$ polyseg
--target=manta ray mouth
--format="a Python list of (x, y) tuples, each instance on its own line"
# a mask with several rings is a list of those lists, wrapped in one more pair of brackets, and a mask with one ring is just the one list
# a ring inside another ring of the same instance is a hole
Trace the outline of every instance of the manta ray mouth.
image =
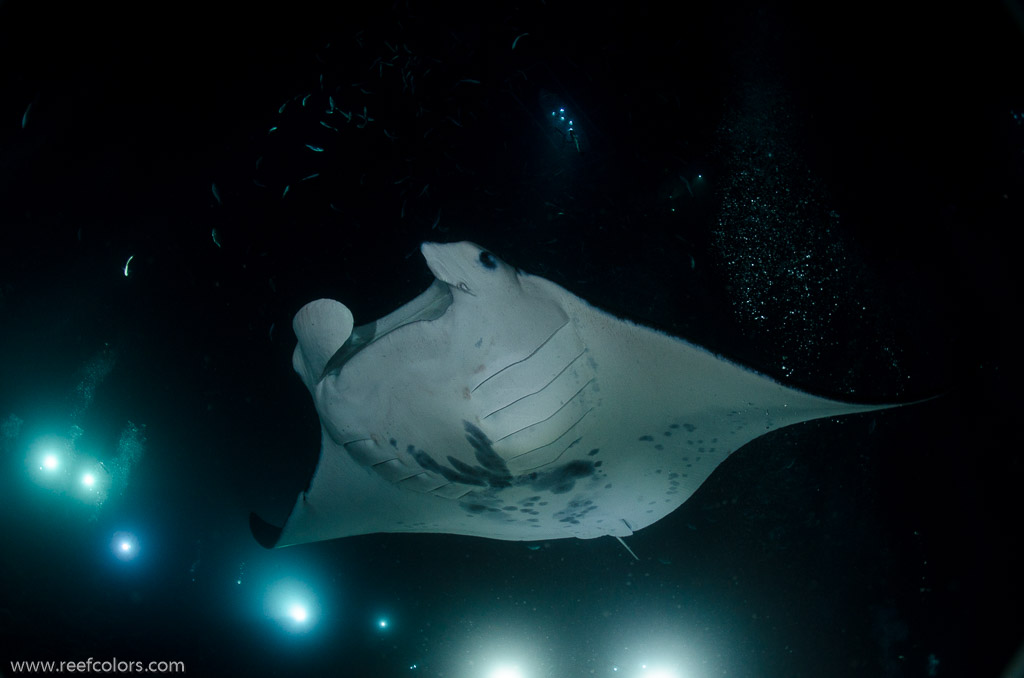
[(442, 316), (453, 302), (453, 297), (450, 286), (441, 280), (436, 279), (425, 291), (403, 306), (375, 321), (354, 328), (350, 336), (335, 353), (325, 366), (320, 379), (338, 371), (355, 355), (384, 336), (406, 325), (416, 322), (434, 320)]

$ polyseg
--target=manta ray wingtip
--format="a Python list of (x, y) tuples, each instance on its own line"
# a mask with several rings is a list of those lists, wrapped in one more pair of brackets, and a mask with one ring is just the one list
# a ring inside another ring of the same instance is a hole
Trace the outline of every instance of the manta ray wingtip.
[(265, 521), (254, 513), (250, 513), (249, 524), (251, 532), (255, 540), (262, 546), (267, 549), (272, 549), (276, 547), (281, 535), (282, 529)]

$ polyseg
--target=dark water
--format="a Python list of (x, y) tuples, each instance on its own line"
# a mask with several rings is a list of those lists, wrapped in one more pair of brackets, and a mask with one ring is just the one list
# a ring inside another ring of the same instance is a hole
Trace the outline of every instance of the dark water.
[[(1016, 234), (1024, 220), (1024, 28), (1015, 2), (957, 10), (854, 5), (810, 11), (779, 3), (686, 6), (681, 18), (656, 5), (526, 4), (459, 10), (418, 6), (169, 6), (131, 13), (10, 1), (0, 5), (0, 487), (4, 509), (0, 601), (0, 675), (16, 675), (11, 660), (182, 661), (191, 675), (494, 676), (501, 665), (519, 666), (519, 676), (998, 676), (1021, 640), (1020, 448), (1016, 317), (1019, 311)], [(343, 300), (362, 321), (381, 316), (426, 288), (431, 278), (416, 248), (423, 240), (474, 242), (620, 316), (686, 337), (795, 385), (824, 395), (873, 402), (944, 396), (913, 408), (786, 428), (738, 450), (680, 510), (628, 539), (638, 562), (611, 539), (515, 543), (445, 535), (373, 535), (267, 552), (247, 532), (250, 509), (279, 521), (305, 486), (318, 457), (319, 429), (310, 398), (291, 369), (291, 317), (304, 302), (326, 296)], [(303, 633), (281, 613), (291, 594), (310, 606)], [(58, 468), (39, 468), (50, 445)]]

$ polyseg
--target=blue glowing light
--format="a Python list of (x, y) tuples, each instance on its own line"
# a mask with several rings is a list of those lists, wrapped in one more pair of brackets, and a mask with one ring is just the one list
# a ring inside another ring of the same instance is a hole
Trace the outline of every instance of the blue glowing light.
[(388, 628), (389, 624), (388, 620), (384, 618), (382, 618), (378, 620), (377, 624), (378, 628), (383, 629), (384, 629)]
[(488, 678), (524, 678), (524, 674), (515, 666), (501, 666), (494, 669)]
[(69, 464), (73, 462), (73, 446), (71, 441), (66, 438), (58, 436), (44, 436), (34, 442), (26, 459), (26, 469), (35, 482), (42, 486), (55, 491), (63, 492), (68, 481)]
[(560, 107), (557, 111), (551, 111), (552, 121), (553, 126), (562, 135), (563, 141), (570, 144), (579, 152), (583, 152), (586, 146), (585, 141), (579, 130), (575, 126), (574, 121), (569, 115), (564, 107)]
[(308, 585), (300, 581), (289, 578), (277, 582), (269, 587), (264, 598), (264, 612), (267, 617), (275, 621), (285, 630), (294, 634), (300, 634), (308, 632), (316, 626), (320, 611), (316, 597)]
[(126, 562), (134, 559), (138, 556), (139, 550), (139, 542), (136, 536), (132, 533), (125, 531), (117, 531), (113, 536), (111, 543), (111, 549), (113, 553), (118, 559)]
[(107, 497), (110, 483), (110, 479), (105, 467), (102, 463), (92, 460), (80, 470), (78, 494), (79, 498), (92, 504), (100, 505), (104, 503)]

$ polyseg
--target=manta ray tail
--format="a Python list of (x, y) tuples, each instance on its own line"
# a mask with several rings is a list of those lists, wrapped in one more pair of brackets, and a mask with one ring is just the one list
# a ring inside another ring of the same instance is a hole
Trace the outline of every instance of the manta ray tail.
[(630, 554), (635, 559), (639, 561), (640, 560), (630, 547), (627, 545), (621, 537), (615, 536), (618, 541)]

